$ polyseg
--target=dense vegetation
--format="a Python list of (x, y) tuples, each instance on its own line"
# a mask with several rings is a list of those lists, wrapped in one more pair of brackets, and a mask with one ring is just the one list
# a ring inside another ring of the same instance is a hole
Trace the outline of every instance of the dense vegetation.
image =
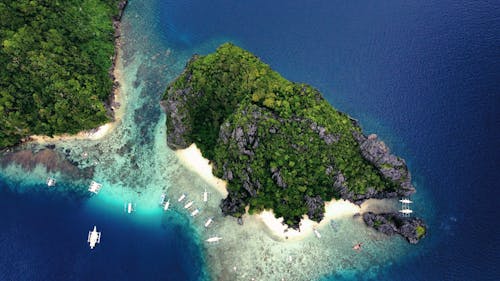
[(419, 239), (425, 235), (426, 233), (426, 228), (424, 226), (420, 226), (420, 225), (416, 227), (417, 238)]
[(103, 103), (111, 93), (112, 83), (108, 73), (111, 66), (114, 49), (114, 40), (113, 17), (119, 13), (118, 0), (22, 0), (10, 1), (0, 0), (0, 7), (0, 136), (0, 147), (12, 145), (27, 135), (36, 134), (52, 135), (62, 133), (75, 133), (84, 129), (95, 128), (109, 119)]
[[(364, 194), (368, 188), (378, 191), (395, 190), (396, 184), (384, 178), (376, 168), (362, 157), (358, 144), (353, 137), (352, 131), (362, 132), (348, 116), (334, 109), (317, 90), (308, 85), (289, 82), (253, 55), (231, 44), (223, 44), (215, 53), (204, 56), (196, 56), (189, 62), (183, 74), (170, 85), (164, 98), (168, 111), (172, 109), (183, 118), (182, 122), (188, 128), (182, 130), (187, 143), (195, 142), (204, 155), (213, 162), (215, 175), (228, 180), (229, 199), (237, 206), (229, 206), (229, 213), (238, 217), (242, 215), (246, 206), (250, 207), (250, 213), (272, 208), (277, 217), (284, 217), (287, 224), (295, 226), (303, 215), (311, 211), (310, 199), (320, 197), (321, 206), (316, 212), (324, 211), (323, 201), (341, 197), (342, 185), (352, 194)], [(172, 134), (178, 125), (173, 118), (167, 118), (168, 133)], [(184, 100), (184, 106), (176, 101)]]

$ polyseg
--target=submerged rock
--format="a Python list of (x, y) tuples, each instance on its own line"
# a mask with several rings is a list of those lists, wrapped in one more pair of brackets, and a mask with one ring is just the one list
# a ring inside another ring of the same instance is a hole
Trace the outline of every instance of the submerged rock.
[(42, 149), (38, 151), (24, 150), (19, 150), (3, 153), (0, 158), (0, 164), (3, 168), (14, 163), (20, 166), (27, 172), (33, 171), (34, 168), (38, 165), (43, 165), (49, 173), (60, 172), (75, 179), (82, 178), (92, 178), (94, 171), (93, 167), (82, 169), (79, 168), (77, 163), (71, 161), (63, 154), (51, 149)]

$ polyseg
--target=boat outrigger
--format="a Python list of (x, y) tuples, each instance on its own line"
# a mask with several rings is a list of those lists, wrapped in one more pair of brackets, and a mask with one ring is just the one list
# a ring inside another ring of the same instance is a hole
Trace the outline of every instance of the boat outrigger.
[(206, 242), (213, 243), (214, 243), (219, 241), (223, 238), (215, 236), (213, 237), (211, 237), (206, 240)]
[(213, 218), (211, 217), (212, 218), (208, 218), (204, 225), (206, 228), (210, 226), (209, 225), (213, 222)]
[(165, 212), (166, 211), (169, 209), (170, 201), (171, 200), (167, 200), (167, 203), (166, 201), (163, 208)]
[(97, 194), (100, 190), (102, 188), (102, 184), (98, 183), (94, 181), (92, 181), (89, 187), (88, 191), (93, 192), (91, 193)]
[(179, 197), (178, 202), (184, 201), (183, 200), (185, 199), (186, 195), (184, 193)]
[(102, 233), (97, 231), (96, 226), (94, 226), (93, 230), (88, 232), (88, 238), (87, 242), (89, 243), (91, 249), (92, 249), (97, 245), (95, 244), (100, 243), (101, 234)]
[(199, 214), (200, 210), (199, 212), (199, 209), (195, 209), (192, 213), (191, 211), (191, 216), (193, 217)]
[(48, 187), (52, 187), (56, 185), (56, 179), (51, 177), (48, 177), (46, 181), (46, 183)]
[(188, 203), (184, 205), (184, 208), (187, 209), (189, 208), (193, 205), (194, 201), (189, 201)]

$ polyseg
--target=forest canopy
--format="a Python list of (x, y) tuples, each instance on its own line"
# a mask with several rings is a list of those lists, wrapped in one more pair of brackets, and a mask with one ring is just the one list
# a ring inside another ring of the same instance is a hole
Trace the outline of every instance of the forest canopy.
[(21, 138), (34, 134), (51, 135), (65, 133), (75, 133), (79, 131), (94, 128), (109, 120), (104, 103), (111, 93), (113, 82), (109, 74), (114, 52), (114, 37), (113, 18), (119, 14), (118, 0), (23, 0), (9, 1), (1, 0), (0, 6), (0, 147), (10, 146), (18, 143)]

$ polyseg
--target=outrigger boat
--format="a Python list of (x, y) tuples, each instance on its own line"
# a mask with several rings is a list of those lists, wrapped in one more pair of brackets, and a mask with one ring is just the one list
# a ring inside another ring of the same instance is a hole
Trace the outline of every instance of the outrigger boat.
[(213, 218), (211, 217), (212, 218), (208, 218), (204, 225), (206, 228), (213, 222)]
[(169, 209), (170, 201), (171, 200), (167, 200), (167, 203), (166, 201), (163, 208), (165, 212), (166, 211)]
[(206, 202), (208, 201), (208, 193), (206, 189), (205, 190), (203, 194), (203, 201)]
[(164, 193), (162, 193), (161, 198), (159, 205), (163, 206), (164, 203), (166, 198), (166, 194)]
[(211, 237), (206, 240), (206, 242), (213, 243), (214, 243), (219, 241), (223, 238), (215, 236), (213, 237)]
[(125, 206), (125, 213), (126, 211), (129, 215), (130, 214), (134, 211), (135, 211), (135, 206), (130, 202), (128, 203), (126, 203)]
[(183, 200), (185, 199), (186, 195), (184, 193), (179, 197), (178, 202), (184, 201)]
[(313, 228), (313, 231), (316, 236), (318, 239), (321, 238), (321, 234), (319, 232), (316, 228)]
[(414, 202), (408, 199), (404, 198), (398, 201), (404, 204), (410, 204)]
[(87, 241), (89, 244), (91, 249), (92, 249), (97, 245), (95, 244), (100, 243), (101, 234), (102, 233), (97, 231), (96, 227), (95, 225), (92, 231), (89, 231), (88, 237), (88, 241)]
[(56, 185), (56, 179), (51, 177), (48, 177), (46, 181), (46, 183), (48, 187), (52, 187)]
[(401, 209), (403, 210), (399, 210), (399, 212), (405, 215), (409, 215), (414, 212), (412, 211), (414, 210), (408, 209)]
[(199, 209), (195, 209), (192, 213), (191, 211), (191, 216), (193, 217), (199, 214), (200, 210), (199, 212)]
[(97, 194), (100, 190), (102, 188), (102, 184), (100, 184), (94, 181), (92, 181), (89, 187), (88, 191), (93, 192), (91, 193)]
[(193, 205), (194, 201), (189, 201), (188, 203), (184, 205), (184, 208), (187, 209), (189, 208)]

